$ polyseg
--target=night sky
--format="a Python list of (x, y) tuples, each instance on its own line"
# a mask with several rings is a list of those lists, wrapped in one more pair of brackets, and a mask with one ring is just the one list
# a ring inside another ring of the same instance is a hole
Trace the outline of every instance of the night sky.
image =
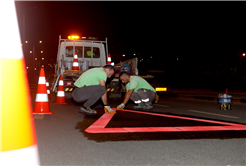
[[(169, 2), (165, 1), (161, 2), (145, 2), (130, 2), (126, 1), (118, 2), (73, 1), (75, 2), (64, 1), (22, 2), (16, 1), (17, 14), (21, 33), (23, 32), (23, 10), (25, 10), (25, 39), (30, 41), (30, 44), (42, 40), (46, 59), (56, 59), (59, 35), (66, 39), (68, 35), (75, 34), (82, 36), (88, 36), (98, 37), (103, 41), (107, 36), (110, 53), (123, 53), (127, 55), (126, 58), (130, 57), (134, 52), (141, 58), (148, 58), (151, 56), (159, 62), (163, 62), (168, 65), (176, 65), (176, 59), (179, 58), (179, 63), (185, 66), (194, 62), (201, 66), (202, 65), (207, 66), (213, 63), (216, 66), (227, 58), (228, 65), (234, 65), (238, 48), (242, 51), (246, 50), (245, 2)], [(162, 65), (156, 65), (154, 61), (154, 67), (158, 66), (160, 70)], [(28, 54), (24, 56), (27, 59)]]

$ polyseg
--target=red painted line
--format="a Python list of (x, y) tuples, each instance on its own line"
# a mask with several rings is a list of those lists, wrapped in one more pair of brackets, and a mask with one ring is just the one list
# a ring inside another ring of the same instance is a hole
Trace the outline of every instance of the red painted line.
[(131, 133), (134, 132), (178, 132), (179, 130), (173, 127), (133, 127), (129, 128), (130, 127), (126, 128), (123, 128), (126, 130)]
[(97, 126), (95, 125), (100, 126), (106, 126), (112, 118), (114, 115), (115, 114), (112, 114), (106, 113), (102, 115), (97, 121), (92, 124), (93, 126)]
[(223, 126), (230, 129), (239, 130), (246, 130), (246, 125), (236, 125), (232, 126)]
[(128, 110), (121, 110), (123, 111), (152, 115), (166, 117), (182, 119), (189, 120), (204, 122), (211, 123), (227, 125), (225, 126), (195, 126), (175, 127), (132, 127), (112, 128), (105, 128), (115, 114), (111, 114), (107, 113), (103, 114), (100, 118), (85, 130), (86, 132), (91, 133), (124, 133), (145, 132), (177, 132), (206, 131), (216, 131), (237, 130), (246, 130), (246, 125), (240, 125), (232, 123), (221, 122), (217, 121), (192, 118), (177, 116), (161, 114), (145, 112)]
[(226, 128), (223, 126), (196, 126), (192, 127), (194, 126), (190, 126), (188, 127), (175, 127), (177, 128), (181, 131), (184, 131), (182, 132), (187, 131), (218, 131), (231, 130), (227, 128)]
[(123, 128), (94, 128), (88, 127), (85, 131), (89, 133), (128, 133), (128, 131), (127, 131)]
[(245, 130), (245, 128), (233, 128), (234, 126), (231, 128), (230, 127), (232, 126), (197, 126), (195, 127), (143, 127), (121, 128), (96, 128), (90, 127), (85, 130), (86, 132), (91, 133), (127, 133), (146, 132), (190, 132), (207, 131), (222, 131), (241, 130)]

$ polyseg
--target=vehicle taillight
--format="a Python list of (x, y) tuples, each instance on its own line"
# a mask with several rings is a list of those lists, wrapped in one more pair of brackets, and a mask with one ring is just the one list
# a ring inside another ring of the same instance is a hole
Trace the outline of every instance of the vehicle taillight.
[(70, 82), (64, 81), (64, 86), (73, 86), (73, 82)]
[(167, 91), (167, 87), (157, 87), (154, 89), (158, 92)]

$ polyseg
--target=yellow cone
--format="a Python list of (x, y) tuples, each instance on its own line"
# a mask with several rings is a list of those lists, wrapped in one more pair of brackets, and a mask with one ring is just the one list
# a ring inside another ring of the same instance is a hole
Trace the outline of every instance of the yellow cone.
[(25, 64), (22, 51), (19, 32), (14, 1), (12, 0), (0, 0), (0, 47), (1, 45), (0, 54), (0, 90), (1, 131), (1, 154), (0, 165), (39, 165), (39, 160), (35, 129), (31, 106), (30, 93), (28, 87)]

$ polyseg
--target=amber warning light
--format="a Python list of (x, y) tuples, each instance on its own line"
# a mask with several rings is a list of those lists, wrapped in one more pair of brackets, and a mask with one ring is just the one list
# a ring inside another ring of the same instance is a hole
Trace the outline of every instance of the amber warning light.
[(79, 36), (68, 36), (68, 39), (73, 40), (79, 39)]
[(158, 92), (160, 92), (167, 91), (167, 87), (157, 87), (154, 89)]

